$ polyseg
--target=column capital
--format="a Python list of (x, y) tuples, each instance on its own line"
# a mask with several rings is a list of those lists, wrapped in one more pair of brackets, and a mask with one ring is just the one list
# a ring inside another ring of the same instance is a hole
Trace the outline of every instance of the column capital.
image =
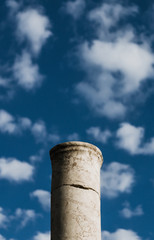
[(50, 155), (51, 161), (54, 160), (54, 157), (52, 156), (58, 152), (71, 151), (87, 151), (92, 152), (97, 156), (98, 160), (100, 163), (100, 168), (102, 165), (103, 161), (103, 157), (101, 152), (99, 148), (92, 144), (86, 142), (76, 141), (69, 141), (71, 142), (67, 142), (61, 143), (53, 147), (50, 151)]

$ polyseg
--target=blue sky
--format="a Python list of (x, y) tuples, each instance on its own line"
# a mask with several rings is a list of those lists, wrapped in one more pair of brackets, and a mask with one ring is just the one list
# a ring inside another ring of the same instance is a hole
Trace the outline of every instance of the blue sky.
[(50, 200), (51, 166), (49, 156), (49, 150), (58, 143), (76, 140), (89, 142), (99, 147), (104, 157), (104, 163), (101, 172), (101, 210), (102, 240), (154, 240), (153, 224), (154, 172), (154, 128), (153, 119), (154, 85), (153, 81), (154, 77), (154, 5), (152, 1), (128, 0), (124, 1), (114, 0), (105, 1), (101, 0), (36, 1), (24, 1), (7, 0), (1, 2), (0, 15), (0, 133), (0, 240), (50, 240)]

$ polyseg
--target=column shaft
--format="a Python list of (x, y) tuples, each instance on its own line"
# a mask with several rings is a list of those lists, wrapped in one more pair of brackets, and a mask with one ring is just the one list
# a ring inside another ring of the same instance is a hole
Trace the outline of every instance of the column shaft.
[(52, 179), (51, 202), (51, 232), (52, 240), (101, 240), (100, 211), (100, 168), (102, 164), (102, 154), (98, 148), (90, 144), (82, 142), (66, 142), (58, 145), (51, 149), (50, 154), (52, 165)]

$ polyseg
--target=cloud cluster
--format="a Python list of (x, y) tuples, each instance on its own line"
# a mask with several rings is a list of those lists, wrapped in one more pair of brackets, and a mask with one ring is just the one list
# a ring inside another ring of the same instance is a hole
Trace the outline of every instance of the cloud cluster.
[(36, 197), (41, 205), (44, 209), (44, 210), (48, 211), (50, 208), (50, 198), (51, 200), (50, 192), (44, 190), (38, 189), (36, 190), (29, 195), (32, 197)]
[(141, 205), (139, 205), (134, 209), (132, 210), (129, 203), (127, 201), (124, 205), (124, 207), (120, 212), (121, 216), (125, 218), (129, 219), (136, 216), (142, 216), (144, 213), (142, 208)]
[(52, 142), (56, 143), (57, 142), (60, 140), (60, 136), (58, 134), (54, 133), (48, 133), (45, 123), (41, 120), (39, 120), (33, 123), (30, 118), (24, 117), (16, 117), (11, 114), (8, 112), (2, 109), (0, 109), (0, 132), (2, 133), (6, 133), (12, 135), (18, 135), (23, 133), (24, 131), (29, 130), (34, 137), (36, 141), (37, 142), (41, 142), (45, 144), (49, 141)]
[(39, 66), (36, 60), (42, 48), (46, 43), (48, 38), (52, 35), (50, 22), (47, 16), (43, 12), (39, 6), (36, 8), (29, 7), (27, 8), (23, 8), (22, 4), (14, 0), (7, 0), (6, 4), (9, 9), (10, 16), (10, 20), (14, 21), (16, 30), (14, 34), (16, 35), (17, 44), (21, 45), (21, 50), (17, 55), (14, 51), (14, 61), (13, 65), (9, 67), (9, 71), (6, 71), (10, 74), (9, 78), (4, 77), (0, 76), (0, 86), (5, 93), (0, 95), (0, 99), (8, 99), (13, 97), (15, 93), (17, 86), (22, 88), (28, 91), (35, 89), (41, 86), (44, 76), (40, 73)]
[(154, 57), (150, 45), (143, 37), (141, 38), (135, 33), (135, 29), (129, 24), (120, 25), (121, 21), (128, 18), (138, 12), (136, 7), (129, 7), (114, 3), (110, 4), (105, 3), (100, 7), (89, 12), (89, 21), (95, 26), (97, 37), (93, 40), (91, 42), (85, 41), (79, 46), (79, 56), (81, 63), (88, 75), (88, 79), (77, 84), (76, 89), (77, 93), (87, 101), (92, 108), (94, 112), (112, 119), (117, 118), (121, 118), (125, 116), (127, 112), (129, 104), (133, 95), (140, 91), (143, 84), (147, 83), (148, 79), (154, 76), (153, 66), (154, 62)]
[(133, 155), (138, 154), (142, 154), (153, 155), (154, 153), (154, 137), (149, 140), (149, 141), (144, 143), (144, 128), (142, 127), (136, 127), (132, 125), (129, 123), (122, 123), (117, 131), (116, 135), (117, 137), (117, 146), (122, 149), (126, 150), (128, 152)]
[(109, 231), (104, 231), (102, 232), (102, 236), (103, 240), (124, 240), (122, 239), (129, 240), (141, 240), (141, 239), (134, 231), (130, 230), (121, 229), (117, 229), (116, 232), (112, 233), (108, 232)]
[(116, 162), (113, 162), (107, 165), (104, 165), (103, 170), (101, 170), (101, 189), (104, 196), (110, 198), (114, 198), (119, 196), (119, 194), (126, 193), (130, 193), (135, 182), (135, 175), (134, 171), (129, 165)]
[(26, 162), (18, 160), (19, 159), (13, 158), (6, 158), (2, 157), (4, 158), (0, 158), (0, 179), (4, 179), (18, 183), (19, 182), (27, 181), (32, 180), (33, 175), (34, 171), (34, 167), (30, 164)]
[(0, 109), (0, 133), (5, 134), (7, 134), (16, 136), (20, 136), (26, 132), (28, 131), (34, 138), (36, 142), (37, 143), (41, 145), (41, 146), (40, 150), (36, 153), (31, 155), (28, 159), (33, 163), (39, 161), (41, 161), (45, 153), (48, 143), (53, 143), (55, 144), (61, 140), (61, 136), (57, 133), (48, 131), (45, 122), (41, 120), (36, 120), (38, 121), (32, 122), (28, 117), (24, 117), (14, 116), (5, 110), (4, 109)]
[(40, 214), (36, 214), (34, 210), (30, 209), (24, 209), (18, 208), (16, 209), (14, 214), (10, 215), (5, 213), (4, 209), (0, 207), (0, 228), (7, 228), (10, 224), (10, 223), (14, 222), (14, 221), (18, 223), (18, 228), (23, 228), (30, 222), (35, 220), (39, 215)]

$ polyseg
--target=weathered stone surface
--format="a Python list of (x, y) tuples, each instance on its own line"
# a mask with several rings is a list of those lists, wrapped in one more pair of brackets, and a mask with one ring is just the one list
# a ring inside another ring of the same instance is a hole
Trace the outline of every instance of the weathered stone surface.
[(101, 240), (100, 217), (100, 168), (102, 164), (103, 159), (100, 150), (96, 147), (90, 144), (82, 142), (66, 142), (58, 145), (51, 149), (50, 154), (52, 165), (52, 183), (51, 206), (51, 228), (52, 240)]

